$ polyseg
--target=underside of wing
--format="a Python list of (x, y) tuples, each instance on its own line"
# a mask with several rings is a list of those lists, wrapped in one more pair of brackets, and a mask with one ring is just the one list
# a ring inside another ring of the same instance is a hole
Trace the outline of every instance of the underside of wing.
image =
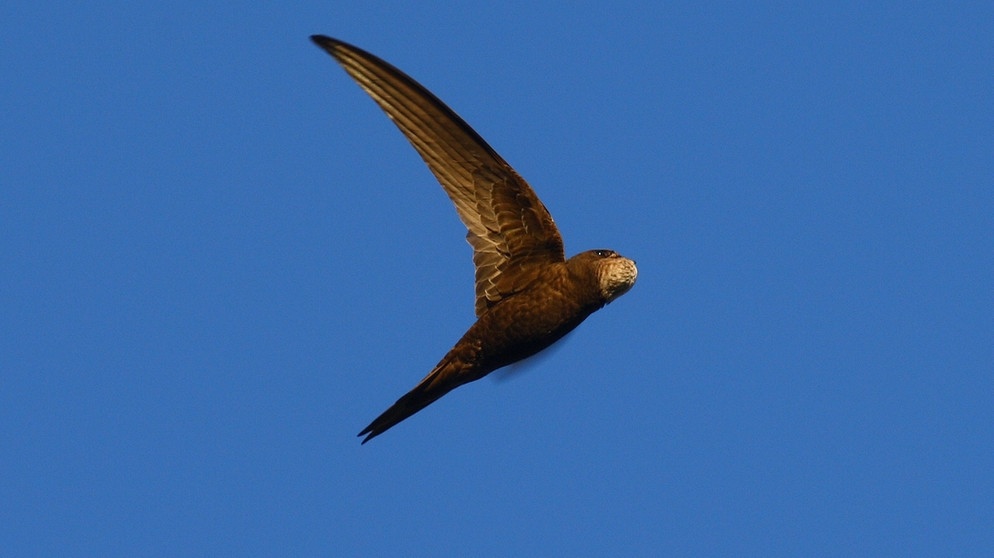
[(548, 263), (564, 261), (563, 242), (551, 216), (529, 185), (464, 121), (429, 91), (396, 68), (368, 52), (332, 38), (316, 35), (311, 39), (334, 57), (387, 114), (422, 157), (456, 207), (458, 215), (469, 231), (467, 237), (474, 250), (474, 263), (476, 267), (476, 315), (503, 298), (523, 288), (535, 275), (529, 271)]

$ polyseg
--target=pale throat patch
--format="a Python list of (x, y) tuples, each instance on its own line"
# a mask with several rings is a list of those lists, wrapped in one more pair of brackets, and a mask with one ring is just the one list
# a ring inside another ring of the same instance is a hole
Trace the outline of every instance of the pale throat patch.
[(598, 278), (601, 294), (606, 302), (610, 302), (630, 290), (637, 278), (637, 269), (634, 261), (620, 257), (602, 261), (598, 268)]

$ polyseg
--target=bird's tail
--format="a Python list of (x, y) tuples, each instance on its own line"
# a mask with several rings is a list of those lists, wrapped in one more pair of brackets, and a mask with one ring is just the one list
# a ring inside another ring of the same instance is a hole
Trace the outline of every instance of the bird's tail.
[(459, 372), (463, 366), (451, 355), (447, 355), (421, 382), (370, 423), (358, 436), (365, 436), (362, 445), (411, 416), (432, 403), (453, 389), (471, 380)]

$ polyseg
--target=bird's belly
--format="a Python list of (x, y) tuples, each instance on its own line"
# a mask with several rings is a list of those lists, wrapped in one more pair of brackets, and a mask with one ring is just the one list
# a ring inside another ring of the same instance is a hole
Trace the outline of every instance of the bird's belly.
[(569, 304), (554, 293), (546, 293), (552, 296), (510, 299), (492, 308), (467, 332), (467, 337), (472, 335), (479, 348), (480, 364), (484, 367), (493, 370), (532, 356), (551, 345), (578, 326), (594, 309), (583, 309)]

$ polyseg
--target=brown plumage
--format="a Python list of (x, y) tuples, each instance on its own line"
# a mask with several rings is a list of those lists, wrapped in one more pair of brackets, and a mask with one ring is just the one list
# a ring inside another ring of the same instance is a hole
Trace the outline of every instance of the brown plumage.
[(528, 184), (470, 127), (434, 95), (390, 64), (356, 47), (326, 36), (314, 35), (311, 39), (335, 58), (356, 82), (376, 101), (416, 149), (449, 196), (468, 231), (467, 238), (474, 251), (477, 321), (425, 378), (361, 432), (367, 442), (459, 386), (478, 379), (499, 368), (528, 357), (544, 349), (580, 324), (587, 316), (630, 289), (638, 275), (634, 262), (608, 250), (591, 250), (566, 259), (561, 237), (551, 216)]

